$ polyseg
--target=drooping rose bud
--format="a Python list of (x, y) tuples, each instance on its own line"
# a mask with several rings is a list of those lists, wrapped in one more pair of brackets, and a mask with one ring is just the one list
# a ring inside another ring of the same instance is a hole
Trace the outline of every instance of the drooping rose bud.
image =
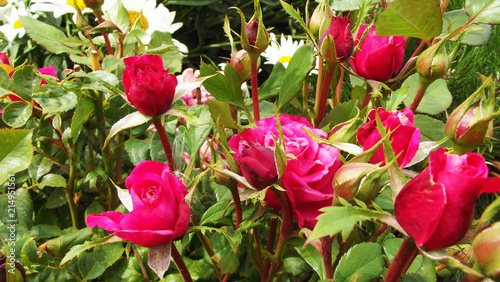
[(163, 69), (163, 61), (161, 57), (157, 55), (144, 55), (140, 57), (136, 56), (125, 58), (124, 61), (126, 67), (123, 73), (123, 83), (128, 101), (142, 114), (151, 116), (160, 115), (166, 112), (171, 106), (174, 96), (177, 83), (177, 78), (173, 75), (168, 73), (168, 69)]
[(495, 222), (494, 224), (478, 233), (475, 237), (472, 243), (473, 252), (473, 256), (475, 261), (475, 268), (485, 275), (495, 280), (496, 281), (500, 280), (500, 222)]
[(420, 78), (428, 81), (428, 83), (432, 83), (435, 80), (445, 75), (448, 70), (449, 60), (444, 46), (441, 42), (431, 46), (419, 55), (416, 62), (416, 68)]
[(249, 23), (245, 26), (246, 40), (242, 40), (242, 45), (243, 49), (247, 51), (251, 55), (259, 55), (266, 50), (269, 44), (269, 35), (261, 21), (256, 18)]
[(339, 203), (338, 198), (340, 197), (349, 202), (353, 203), (355, 198), (368, 204), (375, 198), (379, 191), (381, 177), (387, 169), (374, 164), (364, 163), (347, 163), (338, 169), (334, 176), (334, 184), (333, 188), (334, 192), (333, 206)]
[(341, 62), (348, 59), (351, 55), (353, 51), (354, 46), (354, 42), (352, 34), (350, 28), (350, 19), (346, 17), (338, 17), (332, 16), (330, 24), (328, 28), (322, 35), (320, 42), (321, 53), (323, 57), (327, 62), (334, 63)]
[(461, 156), (453, 154), (445, 154), (443, 147), (429, 154), (429, 164), (427, 168), (407, 183), (396, 197), (394, 206), (396, 218), (405, 231), (413, 238), (419, 247), (425, 247), (426, 251), (444, 248), (458, 243), (470, 229), (474, 216), (474, 209), (475, 201), (482, 192), (489, 193), (500, 191), (500, 178), (496, 177), (488, 178), (488, 168), (483, 157), (476, 153), (468, 153)]
[[(453, 143), (453, 148), (456, 153), (461, 154), (472, 151), (476, 147), (486, 144), (492, 136), (493, 128), (493, 120), (500, 115), (500, 112), (495, 112), (495, 90), (491, 78), (482, 77), (484, 81), (482, 86), (452, 112), (447, 121), (445, 129), (446, 134)], [(485, 89), (489, 88), (490, 93), (489, 97), (486, 97)]]
[(258, 190), (261, 190), (276, 182), (278, 178), (278, 173), (275, 160), (274, 151), (259, 144), (254, 144), (243, 147), (237, 160), (240, 166), (241, 171), (246, 180), (254, 187)]
[[(404, 57), (404, 49), (406, 45), (402, 36), (379, 37), (376, 33), (374, 25), (373, 25), (359, 46), (359, 50), (356, 51), (349, 63), (355, 72), (360, 76), (364, 78), (383, 82), (388, 80), (401, 69)], [(368, 27), (368, 25), (362, 25), (358, 31), (355, 44), (357, 45)]]
[[(251, 75), (251, 63), (250, 58), (248, 55), (247, 51), (246, 51), (242, 49), (233, 54), (230, 61), (230, 64), (236, 72), (237, 73), (241, 83), (242, 83), (250, 79)], [(260, 64), (260, 58), (259, 56), (258, 63), (258, 67)]]

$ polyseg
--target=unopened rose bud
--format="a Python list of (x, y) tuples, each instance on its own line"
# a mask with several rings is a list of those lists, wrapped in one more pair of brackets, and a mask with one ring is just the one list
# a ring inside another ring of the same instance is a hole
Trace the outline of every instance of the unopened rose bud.
[(224, 162), (220, 161), (215, 164), (215, 166), (217, 169), (214, 174), (215, 175), (216, 183), (218, 183), (220, 185), (226, 185), (232, 180), (231, 177), (227, 176), (220, 172), (218, 170), (223, 170), (227, 167), (226, 166)]
[(452, 112), (447, 121), (445, 129), (446, 134), (453, 143), (455, 153), (461, 154), (469, 152), (475, 148), (489, 142), (493, 132), (493, 120), (500, 115), (500, 113), (495, 111), (495, 93), (494, 86), (491, 82), (491, 93), (487, 99), (483, 86), (468, 98)]
[(309, 21), (308, 26), (311, 31), (316, 37), (320, 36), (329, 25), (332, 18), (334, 14), (326, 0), (322, 0), (313, 12)]
[(103, 5), (104, 1), (105, 0), (84, 0), (85, 6), (86, 6), (92, 9), (98, 9)]
[(278, 178), (278, 173), (274, 155), (274, 151), (259, 144), (251, 145), (241, 150), (239, 158), (237, 160), (240, 166), (242, 174), (249, 183), (258, 190), (261, 190), (276, 182)]
[(421, 79), (428, 80), (431, 82), (435, 80), (444, 76), (448, 70), (449, 60), (444, 47), (441, 43), (437, 43), (424, 51), (418, 57), (416, 63), (416, 67), (417, 71), (421, 78)]
[(263, 24), (257, 19), (255, 19), (246, 25), (245, 30), (247, 40), (242, 40), (242, 48), (252, 55), (259, 55), (266, 50), (269, 44), (269, 36)]
[(324, 59), (328, 62), (332, 63), (336, 63), (344, 61), (348, 59), (351, 55), (353, 51), (354, 46), (354, 42), (352, 34), (350, 28), (350, 19), (346, 17), (335, 17), (335, 16), (331, 18), (331, 22), (327, 30), (323, 34), (320, 41), (320, 46), (322, 55)]
[(475, 268), (485, 275), (497, 282), (500, 278), (500, 222), (493, 223), (494, 224), (478, 233), (474, 239), (472, 245), (473, 251), (473, 255), (475, 262)]
[[(250, 58), (248, 55), (247, 51), (243, 50), (240, 50), (237, 52), (231, 57), (230, 64), (236, 72), (237, 73), (241, 83), (242, 83), (250, 79), (251, 75), (251, 63)], [(258, 65), (260, 65), (260, 56), (258, 60)]]
[(334, 205), (337, 204), (339, 197), (349, 202), (354, 202), (354, 198), (362, 201), (368, 203), (375, 198), (379, 191), (380, 186), (379, 184), (381, 175), (387, 170), (385, 167), (381, 167), (377, 165), (366, 163), (348, 163), (338, 169), (334, 177)]

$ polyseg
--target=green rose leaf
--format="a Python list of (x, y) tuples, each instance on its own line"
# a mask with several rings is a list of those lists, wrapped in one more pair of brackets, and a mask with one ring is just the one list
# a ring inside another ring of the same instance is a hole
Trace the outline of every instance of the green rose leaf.
[[(465, 35), (460, 43), (473, 46), (481, 46), (486, 44), (491, 34), (491, 26), (487, 24), (473, 24), (464, 31)], [(441, 33), (438, 37), (442, 38), (446, 35), (448, 30), (452, 31), (457, 28), (461, 27), (468, 23), (469, 20), (465, 10), (460, 8), (459, 10), (455, 10), (444, 13), (443, 18), (443, 29)], [(461, 37), (454, 37), (450, 40), (455, 40)]]
[[(1, 67), (0, 68), (0, 89), (3, 89), (4, 92), (6, 90), (9, 91), (11, 90), (10, 79), (9, 75), (8, 75), (6, 70)], [(1, 95), (1, 91), (0, 93)]]
[(200, 72), (202, 77), (208, 76), (212, 76), (205, 80), (203, 84), (207, 91), (218, 100), (228, 102), (229, 104), (243, 108), (245, 108), (244, 102), (242, 94), (241, 85), (240, 81), (236, 72), (228, 63), (224, 70), (224, 75), (217, 72), (208, 65), (202, 62), (200, 66)]
[[(426, 91), (424, 96), (419, 105), (416, 111), (421, 113), (425, 113), (433, 115), (438, 114), (446, 110), (450, 106), (452, 101), (452, 97), (450, 92), (447, 87), (446, 81), (442, 79), (438, 79), (431, 84), (430, 84)], [(412, 103), (415, 97), (419, 87), (419, 75), (416, 73), (406, 79), (403, 84), (401, 88), (408, 87), (408, 97), (404, 100), (404, 104), (408, 106)]]
[(30, 101), (32, 100), (32, 94), (38, 89), (41, 82), (41, 78), (35, 74), (35, 67), (27, 65), (18, 70), (15, 71), (12, 76), (12, 80), (13, 88), (17, 95), (23, 99), (23, 100)]
[(357, 281), (359, 282), (377, 280), (384, 270), (386, 262), (383, 256), (383, 247), (376, 243), (361, 243), (354, 246), (342, 257), (334, 274), (334, 281)]
[(150, 147), (149, 143), (143, 140), (135, 139), (130, 139), (125, 142), (124, 146), (127, 153), (131, 162), (135, 165), (137, 165), (142, 161), (147, 160), (150, 154), (149, 151), (149, 147)]
[(16, 213), (18, 221), (18, 224), (24, 227), (29, 228), (33, 225), (33, 211), (34, 207), (30, 192), (28, 190), (21, 187), (21, 188), (17, 189), (15, 193), (15, 199)]
[(32, 104), (20, 101), (14, 101), (6, 106), (2, 115), (3, 121), (8, 125), (14, 128), (18, 128), (23, 126), (28, 120), (31, 116), (32, 112)]
[(376, 31), (377, 35), (382, 37), (394, 35), (401, 36), (408, 36), (422, 39), (429, 43), (433, 38), (441, 33), (442, 21), (441, 11), (436, 1), (432, 0), (398, 0), (390, 3), (385, 11), (381, 13), (376, 25)]
[(34, 98), (36, 102), (40, 104), (43, 109), (44, 113), (54, 114), (55, 113), (60, 113), (68, 111), (74, 108), (77, 104), (77, 95), (73, 92), (68, 92), (63, 88), (52, 86), (45, 85), (48, 89), (48, 91), (42, 93), (38, 93)]
[(67, 183), (66, 179), (62, 176), (58, 174), (51, 173), (46, 175), (42, 178), (42, 180), (38, 185), (40, 189), (43, 189), (48, 186), (51, 187), (66, 187), (66, 183)]
[(291, 59), (289, 64), (284, 73), (283, 80), (279, 93), (278, 104), (278, 109), (282, 108), (282, 107), (296, 96), (298, 92), (303, 86), (303, 81), (309, 72), (314, 66), (315, 60), (314, 53), (314, 49), (312, 44), (305, 44), (296, 51)]
[(60, 42), (67, 38), (64, 32), (53, 26), (40, 21), (28, 16), (19, 16), (19, 19), (27, 34), (36, 42), (52, 53), (59, 54), (63, 53), (74, 54), (81, 54), (81, 52), (66, 46)]
[(104, 146), (106, 146), (110, 139), (119, 132), (123, 130), (137, 126), (145, 123), (150, 121), (151, 117), (150, 116), (146, 116), (137, 111), (130, 114), (124, 117), (114, 124), (111, 128), (110, 132), (105, 141)]
[(90, 98), (84, 97), (83, 97), (77, 104), (74, 112), (71, 124), (71, 131), (70, 136), (71, 138), (75, 138), (79, 133), (83, 127), (83, 125), (88, 119), (92, 114), (94, 111), (94, 102)]
[(465, 0), (465, 9), (470, 19), (475, 18), (474, 22), (479, 23), (500, 24), (500, 0)]
[(0, 184), (5, 182), (8, 179), (9, 175), (12, 175), (29, 167), (33, 157), (33, 148), (31, 140), (33, 132), (32, 130), (16, 130), (0, 129)]

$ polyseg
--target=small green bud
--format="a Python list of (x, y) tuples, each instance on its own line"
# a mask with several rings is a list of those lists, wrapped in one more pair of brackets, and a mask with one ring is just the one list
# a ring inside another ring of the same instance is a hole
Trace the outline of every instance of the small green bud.
[(483, 230), (477, 234), (473, 241), (472, 245), (473, 251), (473, 255), (475, 262), (475, 268), (481, 272), (485, 275), (495, 280), (495, 281), (499, 281), (500, 277), (500, 222), (496, 222), (489, 227)]
[[(247, 51), (243, 50), (240, 50), (231, 56), (230, 64), (236, 72), (237, 73), (241, 83), (242, 83), (250, 79), (251, 75), (251, 61), (249, 56), (248, 55)], [(260, 57), (259, 57), (257, 65), (259, 66), (260, 64)]]
[(416, 64), (416, 68), (418, 73), (422, 79), (432, 82), (437, 79), (443, 77), (447, 73), (449, 65), (449, 60), (445, 50), (444, 45), (442, 46), (442, 42), (433, 45), (420, 54), (417, 59)]

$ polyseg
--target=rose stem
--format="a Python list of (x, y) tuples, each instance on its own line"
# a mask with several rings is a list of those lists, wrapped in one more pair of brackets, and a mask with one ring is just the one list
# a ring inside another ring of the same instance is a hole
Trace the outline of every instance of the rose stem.
[(183, 260), (182, 256), (178, 251), (173, 242), (171, 244), (171, 254), (174, 261), (185, 282), (191, 282), (193, 281), (188, 269), (185, 264)]
[(142, 260), (135, 244), (133, 243), (130, 244), (130, 245), (137, 260), (144, 278), (146, 282), (147, 281), (150, 281), (148, 276), (147, 271)]
[(122, 133), (118, 133), (117, 138), (117, 146), (115, 150), (115, 160), (116, 165), (115, 170), (115, 182), (117, 185), (121, 185), (122, 179), (121, 175), (123, 148), (124, 136)]
[(394, 282), (399, 281), (400, 277), (407, 269), (411, 263), (415, 258), (419, 251), (419, 250), (415, 243), (413, 239), (406, 237), (391, 264), (389, 268), (388, 272), (384, 281), (387, 282)]
[(251, 59), (251, 80), (252, 100), (253, 104), (254, 120), (256, 122), (260, 120), (259, 102), (258, 93), (258, 80), (257, 75), (258, 71), (257, 60), (258, 62), (258, 57), (256, 58), (250, 57)]
[(262, 265), (263, 263), (262, 258), (262, 254), (259, 236), (258, 230), (255, 226), (252, 230), (254, 240), (255, 244), (256, 254), (256, 259), (255, 259), (259, 269), (259, 271), (261, 271), (263, 266)]
[(239, 227), (242, 220), (242, 209), (240, 197), (238, 192), (237, 183), (236, 181), (231, 181), (228, 186), (231, 192), (233, 198), (235, 209), (236, 215), (236, 219), (235, 232)]
[(341, 101), (342, 87), (343, 86), (344, 70), (343, 68), (340, 68), (340, 77), (338, 83), (336, 87), (336, 103), (333, 105), (335, 106), (339, 105)]
[[(209, 239), (200, 231), (196, 231), (196, 234), (198, 238), (202, 244), (205, 250), (211, 259), (212, 262), (214, 266), (214, 268), (219, 279), (219, 281), (222, 281), (222, 275), (220, 270), (218, 266), (217, 267), (217, 262), (214, 258), (215, 253), (214, 253), (212, 245)], [(194, 226), (199, 226), (199, 224), (195, 216), (193, 215), (192, 214), (191, 219), (191, 220)]]
[(320, 61), (318, 67), (318, 75), (316, 83), (317, 88), (316, 86), (315, 101), (315, 112), (317, 112), (317, 108), (316, 108), (319, 103), (321, 89), (320, 85), (322, 84), (323, 74), (323, 70), (324, 66), (322, 57), (320, 56), (319, 55)]
[(326, 279), (328, 280), (332, 280), (333, 278), (332, 254), (331, 252), (332, 246), (332, 237), (330, 236), (326, 236), (321, 238), (322, 254), (323, 259), (325, 267), (325, 271)]
[(202, 99), (201, 88), (199, 87), (195, 89), (196, 93), (197, 105), (202, 105)]
[(167, 161), (170, 172), (173, 173), (177, 170), (176, 164), (173, 155), (171, 147), (170, 142), (167, 135), (166, 130), (162, 122), (161, 117), (162, 116), (153, 116), (153, 122), (157, 131), (164, 151)]
[(426, 90), (430, 84), (430, 83), (421, 79), (417, 93), (410, 107), (410, 108), (414, 114), (415, 113), (426, 91)]
[(325, 75), (321, 89), (320, 98), (319, 96), (318, 104), (316, 104), (316, 111), (317, 115), (316, 124), (314, 124), (318, 127), (322, 121), (325, 115), (326, 107), (328, 96), (329, 90), (335, 70), (335, 69), (338, 64), (332, 64), (328, 63), (326, 66), (326, 70)]
[(108, 193), (109, 209), (113, 211), (116, 207), (118, 202), (117, 197), (117, 191), (113, 185), (110, 180), (114, 173), (113, 166), (113, 162), (111, 156), (110, 145), (104, 147), (104, 144), (106, 137), (105, 117), (104, 117), (102, 101), (103, 97), (102, 93), (99, 91), (94, 91), (94, 103), (97, 126), (98, 137), (100, 145), (102, 157), (104, 164), (105, 171), (108, 177), (107, 183)]
[[(108, 34), (108, 33), (103, 32), (102, 34), (104, 38), (108, 52), (110, 55), (114, 55), (114, 52), (109, 39)], [(102, 17), (101, 7), (93, 10), (98, 20), (99, 25), (100, 24), (104, 21)]]
[(371, 100), (372, 97), (371, 96), (372, 87), (368, 84), (366, 89), (364, 97), (362, 102), (361, 109), (362, 109), (366, 108)]
[(302, 98), (303, 106), (303, 110), (304, 112), (307, 108), (308, 104), (308, 82), (309, 78), (307, 75), (303, 82), (302, 94), (303, 94)]
[(78, 224), (79, 222), (77, 213), (78, 209), (74, 200), (74, 187), (77, 171), (77, 167), (78, 163), (77, 156), (72, 148), (69, 151), (69, 160), (70, 164), (69, 177), (65, 191), (66, 193), (67, 201), (69, 206), (72, 224), (73, 227), (78, 229)]
[(267, 281), (272, 281), (272, 278), (278, 266), (278, 263), (282, 261), (282, 257), (285, 249), (285, 244), (291, 230), (293, 221), (293, 212), (290, 200), (285, 192), (272, 188), (273, 192), (277, 197), (280, 203), (282, 211), (282, 217), (279, 240), (275, 251), (274, 260), (271, 264)]
[[(278, 222), (277, 218), (271, 218), (269, 228), (268, 239), (266, 249), (266, 251), (271, 254), (274, 248), (275, 238), (277, 227)], [(267, 279), (268, 272), (270, 267), (270, 259), (271, 258), (267, 257), (264, 260), (264, 264), (262, 269), (261, 272), (261, 281), (266, 281)]]

